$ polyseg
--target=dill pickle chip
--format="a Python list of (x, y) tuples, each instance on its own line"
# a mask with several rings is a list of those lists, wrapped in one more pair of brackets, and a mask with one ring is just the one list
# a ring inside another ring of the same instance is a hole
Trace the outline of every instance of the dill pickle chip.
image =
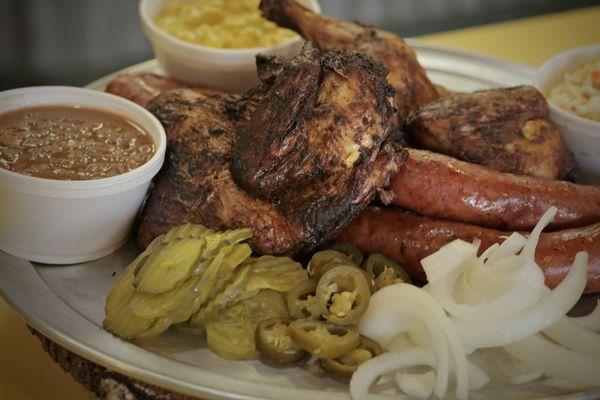
[(152, 294), (137, 292), (130, 305), (136, 315), (143, 318), (155, 318), (163, 316), (179, 307), (190, 305), (195, 302), (194, 309), (189, 313), (188, 318), (213, 295), (222, 289), (235, 270), (251, 253), (250, 247), (245, 243), (224, 246), (210, 262), (203, 273), (198, 276), (193, 275), (181, 285), (171, 291), (160, 294)]
[(174, 310), (182, 304), (186, 304), (192, 302), (194, 297), (198, 295), (195, 289), (200, 283), (202, 276), (193, 276), (189, 278), (178, 287), (168, 292), (157, 294), (146, 293), (137, 291), (132, 298), (129, 307), (135, 315), (142, 318), (151, 319), (161, 317)]
[(106, 317), (103, 322), (104, 329), (123, 339), (132, 339), (149, 328), (154, 321), (138, 317), (132, 313), (128, 308), (121, 308), (110, 314), (110, 317)]
[(141, 332), (149, 328), (153, 321), (149, 319), (139, 317), (133, 314), (129, 308), (129, 304), (135, 295), (135, 289), (133, 286), (134, 272), (138, 264), (144, 260), (147, 256), (146, 251), (135, 259), (117, 278), (107, 298), (105, 309), (105, 318), (103, 322), (103, 327), (107, 330), (120, 337), (125, 338), (132, 338)]
[(179, 324), (189, 320), (208, 300), (216, 297), (232, 279), (236, 270), (251, 254), (251, 249), (246, 243), (238, 243), (252, 236), (249, 229), (240, 229), (223, 232), (215, 232), (200, 225), (187, 224), (173, 229), (166, 234), (158, 237), (122, 272), (115, 282), (106, 302), (106, 317), (103, 324), (106, 329), (123, 338), (152, 337), (164, 332), (171, 324)]
[(215, 298), (219, 292), (223, 290), (227, 283), (232, 278), (237, 267), (249, 258), (252, 252), (250, 246), (244, 243), (245, 244), (234, 244), (223, 247), (221, 251), (224, 253), (224, 259), (221, 266), (218, 277), (211, 290), (208, 297), (210, 299)]
[(182, 322), (184, 323), (173, 324), (172, 326), (175, 330), (184, 334), (188, 334), (201, 336), (205, 336), (206, 334), (204, 327), (196, 327), (191, 325), (187, 322)]
[(255, 343), (255, 333), (257, 325), (264, 320), (274, 318), (288, 318), (287, 308), (283, 295), (276, 291), (266, 289), (260, 291), (256, 296), (246, 299), (232, 306), (228, 307), (213, 318), (206, 324), (207, 345), (217, 354), (224, 358), (236, 360), (253, 359), (259, 356)]
[(174, 241), (167, 243), (148, 257), (144, 263), (138, 268), (133, 284), (138, 291), (154, 294), (158, 294), (167, 292), (180, 285), (183, 281), (189, 277), (199, 262), (204, 245), (203, 239), (183, 239), (178, 241)]
[(239, 243), (252, 237), (252, 232), (248, 229), (244, 228), (242, 229), (230, 230), (222, 232), (214, 232), (205, 236), (206, 246), (202, 256), (205, 258), (213, 257), (223, 246)]
[(252, 270), (247, 287), (249, 291), (264, 289), (272, 289), (281, 292), (288, 292), (300, 282), (308, 278), (308, 274), (301, 264), (288, 257), (263, 256), (247, 262), (247, 264), (252, 266)]
[(202, 225), (196, 224), (191, 224), (190, 223), (183, 225), (179, 226), (172, 229), (164, 235), (162, 239), (162, 243), (169, 243), (173, 241), (186, 239), (191, 238), (200, 239), (209, 234), (215, 232), (207, 228)]
[(219, 312), (227, 307), (237, 303), (247, 298), (255, 296), (259, 291), (254, 291), (250, 292), (246, 290), (246, 285), (249, 279), (251, 271), (250, 265), (244, 265), (234, 278), (217, 296), (202, 307), (194, 314), (190, 320), (190, 325), (198, 327), (204, 326), (207, 321)]
[(145, 330), (135, 335), (135, 338), (151, 338), (159, 335), (167, 330), (171, 326), (172, 322), (169, 318), (165, 317), (161, 317), (156, 320)]
[(154, 318), (161, 317), (174, 310), (182, 304), (190, 304), (196, 296), (205, 301), (208, 299), (209, 294), (217, 279), (220, 268), (225, 255), (221, 253), (214, 257), (201, 275), (188, 278), (181, 286), (166, 293), (158, 294), (152, 294), (136, 292), (131, 301), (129, 306), (137, 316), (144, 318)]

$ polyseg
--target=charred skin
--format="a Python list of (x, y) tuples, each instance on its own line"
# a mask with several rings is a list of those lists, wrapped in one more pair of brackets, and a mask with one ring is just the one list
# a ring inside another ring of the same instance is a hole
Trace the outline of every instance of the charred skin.
[[(155, 97), (147, 107), (158, 118), (165, 128), (168, 140), (168, 156), (144, 209), (138, 235), (139, 244), (144, 248), (155, 237), (178, 225), (188, 222), (203, 224), (214, 229), (250, 227), (254, 234), (250, 242), (256, 252), (262, 254), (284, 254), (291, 255), (309, 251), (323, 242), (331, 239), (387, 185), (403, 159), (403, 151), (396, 147), (383, 127), (376, 137), (382, 137), (379, 145), (343, 173), (315, 175), (314, 180), (301, 185), (290, 185), (269, 200), (262, 199), (241, 188), (234, 180), (230, 171), (232, 162), (236, 158), (234, 148), (239, 133), (259, 114), (276, 115), (280, 103), (264, 101), (277, 86), (278, 77), (284, 70), (260, 74), (269, 82), (273, 77), (273, 85), (263, 84), (241, 96), (229, 95), (207, 95), (184, 89), (171, 91)], [(387, 104), (388, 108), (381, 110), (380, 120), (390, 119), (394, 110), (382, 92), (373, 93), (369, 96), (382, 96), (370, 101), (374, 104)], [(345, 79), (352, 81), (361, 76), (365, 81), (383, 79), (379, 76), (365, 77), (374, 72), (364, 69), (360, 75), (348, 75)], [(328, 64), (327, 57), (341, 57), (344, 61), (362, 57), (348, 54), (319, 57), (318, 65)], [(299, 96), (299, 90), (279, 91), (279, 95)], [(333, 127), (324, 125), (324, 133), (334, 131)], [(350, 65), (357, 69), (362, 68), (360, 63)], [(352, 114), (348, 117), (352, 119), (360, 117)], [(268, 63), (268, 59), (262, 59), (261, 64)], [(297, 74), (305, 74), (301, 67)], [(319, 80), (322, 88), (325, 78)], [(321, 71), (319, 76), (328, 74)]]
[(463, 160), (483, 165), (495, 170), (550, 179), (563, 179), (569, 176), (575, 167), (575, 162), (558, 131), (549, 119), (548, 105), (542, 94), (529, 85), (520, 87), (493, 89), (471, 93), (453, 94), (443, 97), (424, 106), (412, 114), (406, 128), (411, 138), (418, 146)]
[[(371, 157), (378, 153), (384, 140), (389, 136), (394, 122), (393, 90), (386, 81), (386, 70), (365, 56), (343, 52), (334, 52), (321, 55), (312, 46), (306, 45), (302, 54), (286, 65), (258, 106), (259, 112), (254, 114), (248, 124), (243, 126), (236, 142), (231, 170), (238, 185), (257, 197), (269, 200), (287, 198), (286, 206), (291, 206), (295, 192), (308, 193), (313, 197), (336, 194), (327, 189), (320, 193), (323, 181), (334, 177), (340, 181), (353, 174), (355, 169), (365, 163), (372, 162)], [(345, 185), (341, 184), (337, 188), (344, 190)]]
[(367, 55), (385, 66), (389, 72), (388, 80), (396, 91), (396, 105), (401, 126), (409, 113), (437, 98), (438, 94), (435, 87), (428, 78), (425, 71), (417, 60), (415, 54), (402, 38), (392, 33), (380, 30), (369, 26), (337, 20), (315, 13), (299, 4), (294, 0), (261, 0), (260, 7), (264, 16), (281, 26), (294, 30), (322, 51), (331, 51), (343, 49)]
[[(426, 280), (420, 260), (435, 252), (444, 245), (456, 239), (460, 239), (471, 242), (476, 239), (481, 240), (480, 253), (494, 243), (500, 243), (512, 233), (463, 223), (431, 218), (396, 209), (388, 209), (368, 207), (337, 237), (337, 241), (349, 243), (367, 253), (382, 253), (402, 265), (414, 279)], [(585, 293), (593, 293), (600, 292), (600, 223), (589, 226), (541, 234), (536, 253), (536, 261), (544, 273), (546, 285), (551, 288), (556, 287), (568, 272), (577, 252), (585, 251), (589, 252), (589, 270)]]
[(520, 230), (530, 231), (546, 210), (552, 206), (557, 207), (558, 213), (547, 229), (553, 230), (584, 226), (600, 222), (600, 187), (579, 185), (563, 181), (555, 181), (494, 171), (478, 165), (461, 161), (454, 158), (423, 150), (410, 149), (408, 158), (390, 184), (389, 190), (394, 193), (393, 204), (423, 215), (468, 223), (507, 231)]

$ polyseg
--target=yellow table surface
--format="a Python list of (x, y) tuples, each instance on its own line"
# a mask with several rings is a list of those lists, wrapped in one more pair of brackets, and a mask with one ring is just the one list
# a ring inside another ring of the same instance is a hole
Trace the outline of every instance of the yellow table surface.
[[(551, 56), (567, 49), (600, 42), (600, 6), (514, 21), (425, 36), (420, 38), (430, 43), (478, 52), (536, 66)], [(24, 321), (0, 298), (0, 400), (61, 400), (90, 399), (94, 397), (75, 382), (55, 364), (42, 349), (38, 340), (27, 330)]]

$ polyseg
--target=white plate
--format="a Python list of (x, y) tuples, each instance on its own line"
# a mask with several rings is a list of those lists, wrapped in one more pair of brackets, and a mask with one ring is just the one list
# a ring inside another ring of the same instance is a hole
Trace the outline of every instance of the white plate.
[[(234, 362), (221, 359), (205, 347), (202, 338), (169, 332), (152, 340), (139, 341), (135, 344), (123, 341), (104, 331), (100, 326), (104, 315), (104, 301), (116, 274), (133, 259), (135, 252), (133, 245), (129, 244), (110, 256), (91, 263), (66, 266), (46, 266), (32, 263), (0, 252), (0, 290), (5, 298), (34, 328), (64, 347), (96, 363), (134, 378), (181, 393), (207, 398), (242, 399), (349, 399), (347, 386), (325, 377), (318, 377), (300, 368), (275, 369), (258, 362)], [(532, 83), (532, 70), (523, 66), (482, 56), (413, 43), (421, 61), (434, 81), (454, 90), (468, 91), (496, 86), (506, 86)], [(485, 388), (471, 394), (471, 399), (519, 399), (552, 397), (586, 399), (598, 398), (600, 392), (588, 392), (563, 390), (544, 385), (542, 381), (514, 387), (508, 383), (508, 379), (524, 367), (501, 350), (478, 351), (474, 358), (494, 378)], [(118, 72), (159, 72), (156, 61), (150, 61)], [(113, 75), (93, 83), (90, 87), (102, 90)], [(372, 398), (394, 398), (390, 394), (380, 393)]]

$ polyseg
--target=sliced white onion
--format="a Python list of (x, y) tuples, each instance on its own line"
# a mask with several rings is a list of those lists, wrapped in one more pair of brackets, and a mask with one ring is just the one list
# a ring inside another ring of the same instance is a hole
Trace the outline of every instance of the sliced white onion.
[[(459, 319), (467, 321), (488, 321), (511, 316), (517, 312), (532, 305), (541, 298), (541, 287), (543, 287), (543, 279), (539, 284), (538, 290), (533, 290), (529, 285), (523, 284), (518, 284), (501, 295), (490, 301), (478, 304), (460, 304), (455, 301), (452, 294), (453, 288), (455, 284), (455, 279), (444, 279), (429, 283), (431, 293), (450, 315)], [(528, 269), (524, 268), (521, 275), (526, 275)], [(524, 259), (521, 262), (525, 263), (528, 261)], [(524, 282), (527, 278), (523, 277)]]
[[(390, 298), (390, 291), (385, 289), (401, 285), (425, 292), (408, 284), (395, 284), (382, 289), (371, 298), (368, 309), (358, 325), (359, 332), (364, 336), (372, 338), (385, 348), (389, 346), (387, 342), (378, 342), (377, 326), (372, 324), (372, 320), (377, 320), (384, 316), (389, 317), (388, 326), (391, 326), (390, 321), (396, 321), (397, 334), (420, 329), (418, 323), (422, 324), (430, 337), (431, 347), (436, 357), (436, 385), (434, 391), (437, 397), (443, 398), (447, 390), (450, 368), (448, 345), (444, 336), (444, 329), (438, 320), (439, 316), (434, 315), (427, 307), (411, 298), (401, 297)], [(444, 313), (443, 317), (447, 319)]]
[(379, 376), (391, 372), (404, 368), (423, 365), (435, 368), (435, 355), (429, 350), (421, 348), (404, 349), (401, 353), (384, 353), (361, 364), (351, 377), (350, 384), (350, 393), (353, 400), (365, 400), (367, 396), (369, 389)]
[(407, 333), (400, 333), (387, 342), (386, 346), (384, 347), (386, 351), (395, 352), (400, 352), (406, 349), (410, 348), (419, 347), (424, 347), (422, 346), (417, 346), (410, 338)]
[(582, 385), (577, 384), (561, 378), (552, 377), (547, 379), (543, 383), (544, 385), (564, 390), (571, 390), (575, 391), (585, 389), (586, 387)]
[(599, 299), (592, 313), (582, 317), (578, 317), (570, 318), (571, 321), (578, 325), (582, 327), (596, 332), (600, 332), (600, 301)]
[(567, 349), (544, 338), (539, 335), (533, 335), (524, 339), (509, 344), (504, 347), (509, 353), (523, 362), (530, 367), (535, 369), (542, 370), (547, 375), (564, 379), (586, 386), (600, 386), (600, 361), (590, 356)]
[(400, 283), (385, 287), (373, 295), (365, 315), (367, 319), (363, 318), (358, 326), (359, 332), (365, 336), (370, 337), (366, 332), (377, 331), (377, 327), (369, 326), (369, 314), (384, 314), (388, 317), (397, 310), (401, 309), (403, 314), (410, 313), (413, 318), (419, 321), (425, 326), (428, 336), (431, 340), (437, 358), (435, 395), (442, 398), (446, 389), (449, 370), (449, 356), (451, 355), (456, 365), (456, 397), (461, 398), (466, 398), (468, 394), (468, 380), (467, 361), (464, 353), (464, 349), (457, 334), (441, 306), (435, 300), (430, 294), (423, 290), (409, 284)]
[(574, 263), (570, 271), (560, 284), (546, 296), (533, 305), (508, 318), (503, 318), (491, 321), (475, 322), (464, 321), (453, 318), (453, 322), (460, 335), (463, 345), (468, 348), (481, 348), (497, 346), (502, 346), (527, 337), (547, 327), (560, 319), (576, 304), (584, 290), (587, 278), (588, 260), (588, 253), (581, 252), (576, 255)]
[(367, 310), (361, 319), (358, 328), (361, 334), (375, 341), (387, 350), (390, 343), (397, 335), (422, 328), (422, 324), (416, 319), (412, 317), (410, 312), (406, 311), (404, 307), (395, 307), (394, 303), (384, 304), (383, 302), (377, 303), (377, 296), (372, 296)]
[(421, 399), (426, 399), (430, 397), (433, 391), (435, 384), (435, 374), (432, 370), (421, 374), (397, 373), (395, 376), (395, 381), (399, 388), (405, 393), (411, 396)]
[(559, 344), (569, 349), (600, 359), (600, 334), (594, 332), (581, 327), (572, 322), (569, 318), (565, 317), (543, 330), (546, 335)]
[(478, 247), (473, 244), (457, 239), (443, 246), (437, 251), (429, 256), (422, 259), (421, 263), (426, 274), (428, 282), (435, 282), (447, 275), (456, 271), (467, 265), (468, 262), (473, 260), (477, 253)]
[(522, 249), (525, 244), (527, 240), (525, 237), (517, 232), (514, 232), (499, 245), (494, 251), (490, 253), (486, 261), (492, 263), (498, 260), (518, 253)]
[(537, 246), (539, 239), (540, 235), (545, 227), (553, 220), (557, 212), (558, 211), (556, 207), (550, 207), (542, 216), (532, 231), (522, 249), (521, 254), (531, 259), (535, 259), (535, 250)]
[(532, 371), (515, 376), (510, 379), (509, 382), (510, 383), (515, 385), (527, 383), (537, 380), (543, 376), (544, 375), (544, 371), (540, 370), (532, 370)]
[[(527, 239), (516, 232), (500, 244), (494, 244), (477, 257), (480, 241), (471, 244), (461, 240), (453, 241), (421, 261), (429, 282), (422, 290), (407, 284), (396, 284), (385, 287), (372, 296), (367, 310), (357, 327), (360, 333), (375, 340), (390, 352), (363, 363), (352, 377), (350, 389), (353, 400), (365, 399), (370, 387), (381, 375), (393, 372), (397, 384), (403, 392), (416, 397), (425, 398), (433, 394), (440, 398), (445, 397), (450, 373), (456, 375), (456, 398), (466, 400), (469, 390), (481, 389), (489, 380), (489, 376), (475, 364), (467, 360), (465, 354), (480, 348), (501, 346), (534, 370), (511, 379), (511, 383), (522, 383), (537, 379), (544, 374), (579, 384), (600, 386), (600, 336), (584, 327), (600, 330), (600, 304), (589, 316), (575, 319), (567, 318), (566, 314), (579, 299), (585, 287), (588, 267), (588, 254), (583, 252), (578, 253), (570, 270), (561, 283), (552, 291), (545, 286), (543, 273), (535, 261), (535, 251), (542, 231), (553, 219), (557, 211), (553, 206), (542, 217)], [(429, 366), (435, 371), (424, 374), (413, 374), (400, 370), (411, 366)], [(555, 342), (538, 335), (540, 330)]]

